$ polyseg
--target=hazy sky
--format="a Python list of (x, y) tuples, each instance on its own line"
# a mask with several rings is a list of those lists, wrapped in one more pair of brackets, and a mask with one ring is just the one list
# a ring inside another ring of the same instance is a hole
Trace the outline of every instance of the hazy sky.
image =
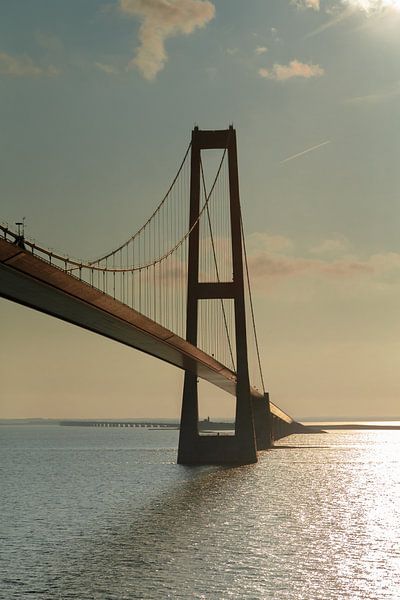
[[(124, 240), (143, 223), (166, 191), (186, 148), (194, 123), (205, 129), (223, 129), (233, 122), (238, 134), (241, 198), (255, 294), (255, 305), (266, 384), (275, 402), (294, 416), (399, 416), (400, 388), (400, 0), (203, 0), (2, 0), (0, 9), (1, 219), (11, 225), (26, 215), (28, 236), (69, 255), (90, 258)], [(182, 374), (171, 367), (101, 337), (1, 300), (0, 417), (114, 417), (177, 416), (180, 410)], [(209, 388), (202, 393), (202, 414), (224, 415), (230, 404)]]

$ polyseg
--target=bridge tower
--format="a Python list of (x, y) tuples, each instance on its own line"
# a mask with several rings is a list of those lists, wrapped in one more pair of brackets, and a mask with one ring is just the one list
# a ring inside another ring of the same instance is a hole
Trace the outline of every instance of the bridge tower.
[[(197, 377), (193, 372), (185, 371), (178, 455), (178, 464), (245, 464), (257, 461), (257, 452), (256, 434), (253, 419), (253, 405), (250, 392), (246, 327), (242, 238), (236, 136), (235, 131), (231, 125), (228, 130), (208, 131), (195, 128), (192, 132), (190, 198), (188, 276), (186, 340), (197, 347), (198, 338), (198, 300), (211, 299), (233, 299), (235, 320), (237, 380), (236, 393), (235, 436), (212, 435), (208, 436), (200, 435), (198, 429), (199, 415)], [(233, 279), (229, 282), (199, 282), (199, 225), (201, 170), (201, 151), (208, 149), (226, 149), (228, 158), (230, 221)]]

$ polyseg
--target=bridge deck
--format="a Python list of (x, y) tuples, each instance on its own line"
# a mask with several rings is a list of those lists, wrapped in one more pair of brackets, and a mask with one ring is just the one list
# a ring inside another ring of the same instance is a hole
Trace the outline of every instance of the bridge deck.
[[(13, 244), (0, 238), (0, 296), (58, 318), (147, 353), (182, 369), (191, 371), (201, 378), (235, 396), (236, 390), (236, 374), (210, 356), (152, 320), (110, 296)], [(292, 418), (271, 403), (271, 411), (277, 417), (288, 423), (292, 423)], [(260, 393), (252, 387), (251, 394), (260, 398)]]

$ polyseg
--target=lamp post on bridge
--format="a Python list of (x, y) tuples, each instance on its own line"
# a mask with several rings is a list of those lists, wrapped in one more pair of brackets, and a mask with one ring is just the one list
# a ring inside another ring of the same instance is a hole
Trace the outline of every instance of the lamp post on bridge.
[(20, 248), (25, 249), (24, 239), (25, 229), (25, 217), (23, 217), (22, 221), (14, 223), (18, 228), (17, 232), (17, 236), (15, 240), (15, 245), (19, 246)]

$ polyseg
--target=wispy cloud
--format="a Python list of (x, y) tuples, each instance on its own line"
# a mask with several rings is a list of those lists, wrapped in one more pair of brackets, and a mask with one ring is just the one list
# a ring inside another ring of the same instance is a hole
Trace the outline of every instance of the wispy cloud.
[(342, 4), (349, 6), (350, 8), (363, 11), (368, 14), (374, 14), (382, 12), (388, 10), (399, 10), (400, 8), (398, 0), (342, 0)]
[(292, 0), (292, 4), (293, 4), (299, 8), (304, 9), (312, 9), (316, 11), (320, 11), (320, 0)]
[(255, 50), (256, 55), (260, 55), (265, 54), (268, 50), (269, 49), (265, 46), (258, 46)]
[(274, 64), (272, 69), (261, 68), (258, 72), (261, 77), (278, 81), (285, 81), (294, 78), (302, 78), (309, 79), (315, 77), (319, 77), (323, 75), (325, 71), (319, 64), (303, 63), (295, 59), (291, 61), (288, 65)]
[(369, 94), (349, 98), (344, 102), (347, 104), (361, 105), (362, 104), (369, 104), (374, 105), (400, 96), (400, 82), (396, 82), (396, 84)]
[[(305, 38), (309, 38), (319, 34), (349, 19), (358, 14), (362, 13), (366, 16), (383, 17), (387, 16), (392, 18), (395, 13), (399, 14), (400, 8), (400, 4), (398, 0), (341, 0), (338, 3), (327, 7), (324, 11), (331, 16), (326, 22), (306, 35)], [(362, 27), (358, 26), (356, 30), (362, 29), (367, 26), (365, 23)], [(298, 1), (304, 4), (303, 0)], [(295, 3), (298, 4), (296, 0)]]
[(266, 290), (271, 289), (271, 283), (291, 279), (301, 279), (307, 277), (316, 277), (331, 281), (344, 280), (357, 280), (369, 278), (379, 285), (394, 273), (396, 273), (394, 281), (398, 281), (397, 272), (400, 270), (400, 253), (385, 253), (372, 255), (365, 260), (354, 257), (343, 257), (331, 260), (319, 258), (308, 258), (269, 253), (264, 252), (250, 255), (248, 259), (251, 278), (257, 288)]
[(342, 259), (327, 261), (329, 260), (301, 258), (291, 256), (275, 255), (264, 253), (260, 253), (249, 257), (249, 266), (253, 277), (266, 279), (291, 277), (302, 275), (317, 275), (336, 278), (344, 278), (370, 274), (371, 275), (375, 272), (374, 265), (369, 262), (355, 259)]
[(165, 0), (119, 0), (118, 6), (121, 13), (130, 17), (140, 18), (141, 23), (139, 34), (140, 44), (133, 59), (129, 63), (128, 68), (137, 68), (147, 80), (153, 80), (164, 67), (168, 57), (165, 48), (165, 42), (168, 38), (180, 35), (188, 35), (198, 28), (204, 27), (215, 16), (215, 6), (208, 0), (176, 0), (172, 2)]
[(12, 77), (52, 77), (57, 76), (61, 71), (52, 65), (45, 67), (43, 67), (37, 64), (27, 55), (15, 56), (5, 53), (0, 53), (0, 75)]
[(95, 62), (95, 67), (99, 70), (103, 72), (108, 75), (115, 75), (119, 74), (119, 70), (114, 66), (109, 64), (97, 62)]
[(323, 240), (318, 244), (310, 248), (310, 252), (313, 254), (324, 254), (322, 255), (331, 254), (335, 254), (343, 252), (347, 249), (349, 244), (347, 240), (343, 237), (336, 237)]
[(270, 28), (270, 33), (274, 41), (280, 41), (279, 33), (278, 32), (277, 28), (273, 27)]
[(277, 282), (291, 279), (299, 281), (309, 277), (320, 278), (331, 281), (356, 280), (366, 279), (380, 286), (385, 282), (398, 282), (398, 273), (400, 273), (400, 253), (394, 252), (383, 252), (361, 258), (355, 254), (348, 254), (350, 243), (344, 236), (338, 235), (328, 238), (313, 246), (306, 252), (300, 253), (292, 240), (284, 236), (262, 233), (253, 233), (247, 238), (248, 258), (252, 281), (259, 290), (271, 290), (271, 282), (275, 286)]
[(293, 246), (293, 241), (286, 237), (287, 236), (269, 234), (262, 232), (255, 232), (247, 236), (246, 245), (250, 253), (263, 252), (280, 252), (290, 250)]
[(181, 285), (184, 285), (185, 279), (187, 275), (187, 265), (183, 262), (177, 259), (172, 259), (170, 263), (168, 260), (165, 266), (160, 275), (161, 280), (165, 283), (172, 282), (176, 282)]
[(327, 140), (325, 141), (320, 143), (314, 146), (308, 148), (295, 154), (288, 157), (280, 161), (280, 164), (283, 164), (293, 160), (311, 152), (312, 152), (326, 145), (331, 143), (331, 140)]
[(307, 39), (315, 36), (337, 25), (343, 21), (353, 16), (355, 12), (354, 7), (348, 7), (339, 11), (341, 12), (334, 11), (333, 16), (327, 21), (320, 26), (309, 33), (304, 37)]

